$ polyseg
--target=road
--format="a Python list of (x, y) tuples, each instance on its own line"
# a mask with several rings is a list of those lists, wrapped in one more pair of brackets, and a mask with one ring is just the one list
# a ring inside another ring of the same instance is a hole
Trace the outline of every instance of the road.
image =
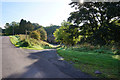
[(1, 42), (0, 45), (2, 44), (2, 74), (2, 78), (68, 78), (77, 77), (81, 78), (83, 77), (87, 78), (91, 77), (91, 76), (87, 74), (73, 68), (72, 65), (69, 64), (65, 61), (60, 60), (61, 56), (60, 58), (56, 53), (56, 51), (55, 49), (39, 50), (30, 50), (18, 48), (16, 47), (10, 42), (9, 37), (4, 36), (3, 38), (2, 36), (2, 43)]

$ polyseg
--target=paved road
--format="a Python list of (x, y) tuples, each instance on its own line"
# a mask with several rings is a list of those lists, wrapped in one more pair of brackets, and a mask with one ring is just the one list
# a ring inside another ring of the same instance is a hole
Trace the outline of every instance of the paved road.
[(72, 65), (69, 64), (65, 61), (60, 60), (61, 56), (60, 58), (56, 53), (56, 50), (54, 49), (40, 50), (42, 51), (38, 50), (29, 50), (17, 48), (11, 44), (10, 40), (9, 42), (9, 37), (4, 37), (6, 36), (2, 37), (2, 43), (1, 42), (0, 45), (2, 44), (2, 76), (4, 78), (65, 78), (78, 77), (76, 78), (81, 77), (79, 78), (83, 77), (87, 78), (92, 77), (87, 74), (83, 73), (80, 71), (73, 68)]

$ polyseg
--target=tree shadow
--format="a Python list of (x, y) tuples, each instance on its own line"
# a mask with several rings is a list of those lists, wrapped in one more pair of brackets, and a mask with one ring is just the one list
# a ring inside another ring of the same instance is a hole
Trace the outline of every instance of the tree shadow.
[[(29, 57), (30, 60), (34, 60), (36, 61), (32, 64), (26, 67), (25, 68), (26, 71), (23, 73), (21, 73), (13, 74), (7, 77), (8, 78), (71, 78), (69, 76), (61, 72), (56, 66), (51, 63), (46, 59), (42, 57), (41, 58), (41, 54), (44, 54), (49, 53), (49, 50), (47, 51), (42, 51), (33, 53), (29, 53), (28, 59)], [(50, 50), (52, 52), (53, 51), (54, 53), (54, 50)]]
[(73, 66), (74, 65), (72, 65), (67, 62), (63, 60), (64, 61), (59, 60), (60, 57), (56, 54), (56, 50), (54, 49), (46, 49), (48, 50), (43, 50), (39, 51), (39, 50), (35, 52), (27, 53), (30, 55), (28, 56), (27, 57), (27, 58), (33, 61), (34, 60), (36, 61), (32, 64), (24, 68), (27, 70), (23, 73), (19, 74), (13, 74), (7, 77), (8, 78), (95, 78), (90, 75), (86, 73), (81, 72), (80, 70), (76, 70)]

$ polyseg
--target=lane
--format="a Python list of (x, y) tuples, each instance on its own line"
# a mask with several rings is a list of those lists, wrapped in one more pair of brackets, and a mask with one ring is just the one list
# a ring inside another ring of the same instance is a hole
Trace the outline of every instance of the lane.
[[(69, 78), (69, 76), (60, 71), (58, 68), (47, 60), (41, 57), (37, 58), (39, 57), (35, 55), (31, 55), (29, 52), (22, 50), (24, 49), (17, 48), (12, 45), (9, 39), (10, 38), (5, 36), (3, 37), (2, 38), (2, 78)], [(1, 46), (1, 42), (0, 44)]]

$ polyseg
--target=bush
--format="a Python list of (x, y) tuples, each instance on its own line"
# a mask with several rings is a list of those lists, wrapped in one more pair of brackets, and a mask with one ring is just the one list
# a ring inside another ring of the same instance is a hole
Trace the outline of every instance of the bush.
[(39, 35), (41, 39), (41, 40), (45, 40), (46, 42), (47, 38), (47, 34), (45, 30), (43, 29), (45, 28), (40, 28), (36, 30), (38, 31), (37, 32), (41, 35)]
[[(115, 46), (112, 47), (111, 45), (98, 46), (100, 45), (95, 46), (88, 43), (86, 43), (82, 44), (69, 47), (71, 46), (68, 46), (62, 47), (67, 50), (72, 50), (82, 52), (89, 52), (89, 51), (94, 53), (107, 54), (115, 55), (119, 55), (120, 53), (119, 47)], [(111, 46), (112, 48), (111, 50)]]
[(15, 36), (10, 36), (10, 40), (12, 43), (12, 44), (16, 45), (19, 41), (17, 37)]
[(27, 41), (23, 40), (22, 42), (21, 40), (21, 45), (19, 46), (24, 47), (28, 47), (29, 45), (29, 43)]
[(115, 50), (113, 53), (116, 55), (120, 55), (120, 50)]
[(25, 40), (26, 36), (24, 35), (18, 35), (18, 36), (20, 40), (20, 41)]
[(31, 33), (30, 31), (30, 37), (35, 39), (40, 40), (41, 36), (40, 38), (40, 33), (36, 31), (32, 31)]
[(115, 44), (116, 45), (113, 45), (111, 49), (112, 49), (112, 52), (116, 55), (120, 55), (120, 49), (119, 45)]

